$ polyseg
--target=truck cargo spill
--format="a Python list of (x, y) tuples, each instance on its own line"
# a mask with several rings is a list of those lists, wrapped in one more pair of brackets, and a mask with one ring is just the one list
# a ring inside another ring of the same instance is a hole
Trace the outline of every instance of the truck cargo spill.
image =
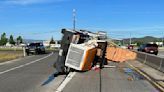
[(127, 78), (127, 79), (131, 81), (134, 80), (144, 80), (145, 79), (142, 75), (138, 74), (135, 70), (128, 68), (123, 68), (124, 73), (130, 76)]

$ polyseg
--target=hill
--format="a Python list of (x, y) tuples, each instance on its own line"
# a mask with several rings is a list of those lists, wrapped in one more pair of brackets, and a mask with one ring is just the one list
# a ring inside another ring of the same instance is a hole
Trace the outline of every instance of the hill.
[[(146, 37), (138, 38), (131, 38), (131, 43), (133, 44), (137, 43), (138, 44), (140, 44), (152, 42), (161, 42), (162, 40), (162, 38), (159, 38), (151, 36), (144, 36)], [(130, 42), (130, 38), (126, 38), (121, 40), (117, 41), (119, 40), (115, 40), (113, 41), (117, 43), (120, 42), (123, 44), (129, 44)]]
[[(161, 38), (158, 38), (150, 36), (144, 36), (146, 37), (138, 38), (131, 38), (132, 43), (134, 43), (138, 42), (142, 43), (155, 42), (162, 41)], [(129, 38), (127, 39), (123, 39), (125, 43), (129, 43)]]

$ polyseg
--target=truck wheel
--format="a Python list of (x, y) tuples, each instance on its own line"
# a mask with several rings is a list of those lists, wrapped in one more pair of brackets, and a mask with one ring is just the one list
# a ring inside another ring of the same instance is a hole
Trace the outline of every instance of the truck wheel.
[(38, 50), (35, 50), (34, 54), (37, 55), (38, 54)]
[(44, 52), (43, 50), (42, 54), (46, 54), (45, 50)]
[(29, 52), (26, 52), (27, 56), (29, 56)]
[(154, 53), (156, 55), (159, 53)]
[(73, 69), (69, 67), (65, 67), (64, 71), (66, 74), (70, 74), (68, 73), (74, 70)]

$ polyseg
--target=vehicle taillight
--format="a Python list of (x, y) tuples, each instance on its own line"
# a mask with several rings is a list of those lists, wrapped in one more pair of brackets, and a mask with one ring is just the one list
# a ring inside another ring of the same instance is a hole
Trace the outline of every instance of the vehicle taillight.
[(145, 51), (149, 50), (147, 49), (149, 48), (145, 47)]

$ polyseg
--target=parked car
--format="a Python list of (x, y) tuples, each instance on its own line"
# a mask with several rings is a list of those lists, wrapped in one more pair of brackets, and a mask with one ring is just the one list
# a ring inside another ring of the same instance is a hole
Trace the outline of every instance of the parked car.
[(30, 44), (26, 46), (26, 51), (27, 55), (32, 54), (38, 54), (45, 53), (45, 48), (43, 44), (44, 43), (30, 43)]
[(138, 51), (140, 51), (153, 54), (157, 55), (158, 53), (158, 45), (156, 44), (143, 44), (139, 46)]
[(133, 48), (133, 45), (129, 45), (128, 44), (127, 49), (133, 50), (134, 46)]

